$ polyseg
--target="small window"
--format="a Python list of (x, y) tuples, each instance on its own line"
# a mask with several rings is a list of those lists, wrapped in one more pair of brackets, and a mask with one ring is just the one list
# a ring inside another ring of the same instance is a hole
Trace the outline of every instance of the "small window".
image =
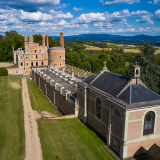
[(28, 56), (26, 56), (26, 59), (28, 59)]
[(20, 56), (20, 59), (23, 59), (23, 56)]
[(33, 59), (33, 55), (31, 55), (31, 59)]
[(44, 64), (42, 60), (41, 64), (43, 67)]
[(10, 70), (10, 74), (13, 74), (13, 72), (14, 71)]
[(61, 60), (61, 56), (59, 56), (60, 61)]
[(16, 70), (16, 74), (18, 74), (18, 70)]
[(26, 63), (26, 66), (28, 66), (28, 63)]
[(36, 59), (38, 59), (38, 55), (36, 55)]
[(60, 65), (61, 67), (61, 62)]
[(113, 138), (113, 147), (117, 152), (118, 148), (118, 140), (115, 138)]
[(43, 59), (43, 55), (41, 55), (42, 60)]
[(96, 103), (96, 115), (100, 120), (101, 118), (101, 113), (102, 103), (100, 98), (98, 97), (97, 96)]
[(31, 66), (33, 66), (33, 62), (31, 62)]
[(38, 66), (38, 62), (36, 62), (36, 66)]
[(120, 112), (116, 109), (114, 111), (114, 115), (118, 117), (119, 118), (121, 118), (121, 116)]
[(152, 111), (148, 112), (145, 116), (144, 120), (144, 124), (143, 135), (147, 135), (155, 133), (154, 132), (154, 127), (155, 117), (155, 113)]
[(37, 52), (35, 49), (35, 54)]
[(138, 68), (136, 71), (136, 75), (138, 75)]
[(22, 63), (21, 61), (20, 66), (23, 66), (23, 62)]

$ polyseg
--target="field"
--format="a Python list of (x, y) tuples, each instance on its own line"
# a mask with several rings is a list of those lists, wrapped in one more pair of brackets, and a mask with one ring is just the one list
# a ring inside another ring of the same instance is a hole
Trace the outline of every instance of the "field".
[[(101, 49), (110, 50), (111, 52), (112, 48), (117, 48), (115, 47), (119, 48), (123, 48), (125, 53), (131, 52), (135, 53), (139, 53), (142, 51), (138, 49), (140, 48), (138, 48), (134, 45), (127, 45), (126, 47), (122, 46), (124, 45), (118, 44), (107, 43), (108, 48), (102, 48), (94, 46), (87, 45), (83, 45), (86, 47), (85, 50), (103, 50)], [(159, 49), (155, 51), (155, 54), (159, 54), (160, 53), (160, 49)], [(153, 47), (156, 48), (158, 47)]]
[(23, 105), (22, 98), (22, 90), (21, 79), (17, 78), (13, 76), (7, 76), (5, 77), (1, 77), (0, 80), (0, 159), (3, 160), (24, 160), (25, 156), (25, 142), (24, 123)]
[(27, 81), (28, 89), (30, 98), (31, 104), (33, 110), (37, 110), (40, 109), (42, 111), (47, 111), (49, 112), (57, 115), (56, 111), (55, 111), (43, 96), (33, 84), (31, 81)]
[(46, 160), (77, 160), (116, 160), (105, 148), (103, 145), (105, 143), (100, 139), (98, 138), (96, 134), (85, 126), (83, 125), (76, 119), (47, 120), (39, 119), (38, 121), (38, 125), (39, 133), (41, 144), (43, 155), (43, 159)]

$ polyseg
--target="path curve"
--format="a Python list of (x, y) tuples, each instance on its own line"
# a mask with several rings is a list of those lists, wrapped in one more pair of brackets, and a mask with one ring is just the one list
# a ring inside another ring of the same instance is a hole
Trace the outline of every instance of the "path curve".
[(22, 94), (23, 102), (24, 116), (25, 134), (25, 145), (26, 145), (25, 149), (26, 155), (25, 160), (43, 160), (42, 155), (42, 153), (40, 141), (38, 134), (38, 126), (36, 120), (37, 117), (35, 115), (33, 110), (32, 109), (29, 97), (27, 85), (26, 80), (26, 78), (22, 78)]

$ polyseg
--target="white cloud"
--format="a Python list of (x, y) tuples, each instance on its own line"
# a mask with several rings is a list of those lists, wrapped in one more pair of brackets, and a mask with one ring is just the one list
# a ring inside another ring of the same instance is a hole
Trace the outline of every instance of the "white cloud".
[(155, 12), (155, 17), (156, 19), (160, 19), (160, 9)]
[[(27, 11), (33, 11), (44, 10), (49, 9), (55, 7), (61, 6), (60, 3), (61, 0), (35, 0), (37, 1), (33, 0), (13, 0), (15, 1), (11, 0), (3, 0), (5, 1), (0, 1), (0, 5), (3, 6), (7, 6), (9, 8), (21, 9)], [(62, 6), (64, 6), (63, 3)]]
[(150, 1), (146, 1), (150, 4), (154, 3), (151, 1)]
[(151, 13), (147, 11), (143, 10), (139, 11), (141, 10), (139, 10), (135, 12), (131, 12), (131, 16), (136, 16), (140, 17), (140, 19), (136, 19), (136, 22), (141, 23), (146, 23), (148, 25), (153, 25), (153, 23), (152, 19), (154, 15)]
[(79, 8), (74, 7), (73, 10), (75, 11), (79, 11), (85, 9), (83, 7)]
[(52, 15), (40, 12), (41, 11), (33, 12), (33, 13), (21, 11), (21, 13), (20, 17), (22, 20), (37, 21), (49, 21), (53, 19)]
[(98, 1), (101, 2), (104, 6), (113, 5), (126, 4), (140, 3), (140, 0), (118, 0), (108, 1), (104, 2), (103, 0)]
[(66, 25), (68, 23), (64, 20), (60, 20), (62, 21), (58, 22), (58, 25)]
[(160, 4), (160, 0), (154, 0), (154, 4)]

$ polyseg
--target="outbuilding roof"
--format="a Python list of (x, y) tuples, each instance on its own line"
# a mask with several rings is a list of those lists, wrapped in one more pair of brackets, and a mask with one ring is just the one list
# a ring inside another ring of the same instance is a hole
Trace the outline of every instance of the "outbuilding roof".
[(129, 109), (130, 108), (135, 108), (143, 106), (160, 104), (160, 95), (159, 95), (156, 93), (147, 88), (139, 79), (139, 81), (136, 85), (136, 83), (131, 83), (134, 81), (131, 78), (117, 74), (104, 70), (102, 70), (97, 76), (93, 75), (88, 76), (87, 78), (83, 80), (83, 85), (87, 86), (92, 89), (102, 93), (107, 96), (111, 99), (115, 101)]

